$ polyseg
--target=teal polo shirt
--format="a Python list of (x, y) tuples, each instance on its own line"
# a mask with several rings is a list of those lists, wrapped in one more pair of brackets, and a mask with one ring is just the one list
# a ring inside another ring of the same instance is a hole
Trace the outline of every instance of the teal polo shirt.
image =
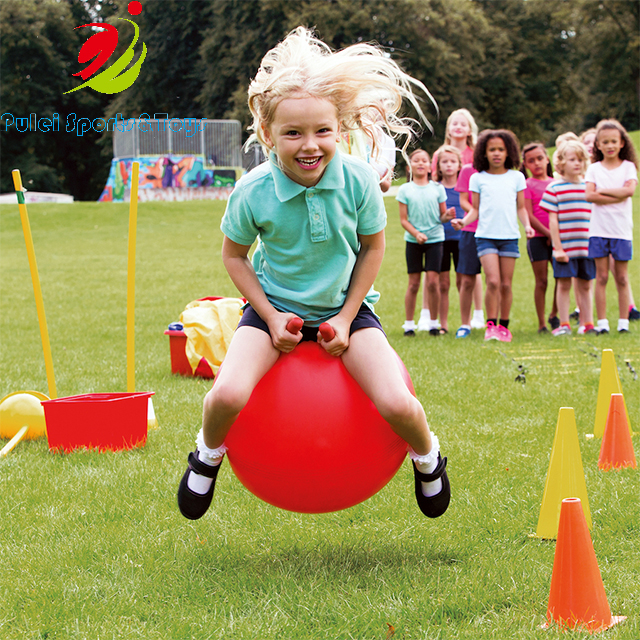
[[(308, 188), (291, 180), (278, 168), (276, 155), (239, 179), (230, 197), (221, 224), (221, 231), (232, 241), (249, 247), (258, 238), (258, 245), (252, 257), (252, 264), (269, 301), (277, 309), (298, 314), (308, 325), (316, 325), (337, 314), (344, 304), (360, 245), (358, 235), (373, 235), (386, 227), (386, 212), (376, 172), (362, 160), (336, 152), (318, 183)], [(372, 287), (364, 301), (371, 307), (380, 297)]]
[[(447, 198), (445, 188), (440, 184), (430, 180), (426, 185), (420, 186), (411, 181), (400, 185), (396, 199), (407, 206), (409, 222), (414, 226), (417, 231), (424, 233), (428, 237), (426, 244), (444, 241), (445, 237), (444, 227), (440, 217), (440, 203), (446, 202)], [(405, 241), (412, 243), (417, 243), (416, 238), (405, 230)]]

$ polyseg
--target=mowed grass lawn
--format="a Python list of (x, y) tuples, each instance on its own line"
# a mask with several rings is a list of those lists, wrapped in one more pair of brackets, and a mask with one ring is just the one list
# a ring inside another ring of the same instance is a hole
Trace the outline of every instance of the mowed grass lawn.
[[(142, 203), (139, 207), (136, 304), (137, 389), (155, 391), (154, 404), (159, 423), (144, 448), (118, 453), (77, 452), (67, 455), (49, 453), (45, 439), (23, 443), (0, 463), (0, 637), (6, 640), (57, 639), (383, 639), (393, 637), (409, 640), (560, 637), (560, 632), (543, 630), (556, 543), (529, 537), (536, 529), (559, 408), (574, 407), (593, 521), (592, 538), (612, 612), (629, 618), (602, 637), (636, 640), (640, 637), (640, 471), (631, 469), (605, 473), (597, 469), (600, 440), (584, 437), (593, 430), (602, 348), (613, 348), (634, 431), (640, 431), (640, 323), (633, 323), (630, 335), (616, 334), (617, 299), (613, 282), (608, 289), (608, 315), (614, 331), (608, 336), (559, 338), (538, 335), (533, 302), (533, 276), (526, 256), (517, 261), (510, 344), (484, 342), (481, 330), (465, 341), (449, 336), (404, 338), (401, 329), (406, 278), (402, 234), (394, 198), (388, 198), (388, 250), (376, 285), (383, 296), (377, 308), (392, 344), (404, 361), (448, 460), (453, 496), (447, 515), (431, 522), (414, 505), (412, 472), (408, 460), (384, 490), (361, 505), (333, 514), (303, 515), (277, 510), (247, 493), (224, 462), (211, 511), (197, 523), (185, 520), (177, 510), (175, 492), (200, 422), (201, 402), (211, 382), (171, 375), (168, 338), (162, 333), (191, 300), (210, 295), (238, 295), (220, 263), (222, 202)], [(126, 303), (128, 204), (28, 205), (46, 310), (59, 395), (126, 390)], [(48, 392), (32, 286), (17, 206), (0, 206), (0, 396), (23, 388)], [(636, 257), (630, 268), (636, 300), (640, 300), (640, 263)], [(451, 295), (450, 327), (456, 329), (460, 320), (456, 295)], [(640, 203), (633, 202), (638, 224)]]

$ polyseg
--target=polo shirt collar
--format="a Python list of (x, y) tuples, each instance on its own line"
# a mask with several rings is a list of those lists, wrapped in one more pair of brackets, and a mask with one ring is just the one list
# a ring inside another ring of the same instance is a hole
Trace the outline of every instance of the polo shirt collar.
[[(306, 187), (295, 182), (285, 175), (279, 167), (277, 161), (277, 155), (272, 151), (269, 155), (270, 168), (274, 179), (276, 195), (281, 202), (285, 202), (306, 191)], [(317, 190), (322, 189), (342, 189), (345, 185), (341, 152), (336, 149), (335, 155), (327, 166), (323, 175), (319, 182), (309, 189)]]

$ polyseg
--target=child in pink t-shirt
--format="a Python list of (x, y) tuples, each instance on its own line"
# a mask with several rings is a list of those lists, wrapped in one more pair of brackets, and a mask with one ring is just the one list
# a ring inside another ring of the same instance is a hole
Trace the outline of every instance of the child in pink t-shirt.
[[(522, 154), (523, 160), (523, 166), (522, 171), (526, 178), (525, 203), (531, 226), (535, 229), (535, 236), (527, 240), (527, 249), (535, 278), (534, 301), (538, 318), (538, 333), (549, 333), (546, 325), (545, 302), (548, 280), (548, 268), (552, 258), (552, 245), (549, 227), (549, 215), (547, 211), (540, 207), (540, 202), (547, 186), (553, 179), (553, 174), (545, 147), (541, 142), (533, 142), (524, 146)], [(557, 317), (556, 298), (554, 293), (551, 313), (549, 320), (553, 328)]]

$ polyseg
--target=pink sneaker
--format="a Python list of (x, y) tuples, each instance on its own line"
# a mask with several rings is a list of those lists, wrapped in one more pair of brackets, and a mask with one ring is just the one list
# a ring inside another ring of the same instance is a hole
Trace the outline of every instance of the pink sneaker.
[(500, 340), (499, 326), (498, 328), (491, 322), (487, 322), (484, 338), (485, 341), (494, 340)]
[(498, 334), (498, 339), (503, 342), (512, 342), (512, 334), (508, 328), (501, 325), (497, 326)]

